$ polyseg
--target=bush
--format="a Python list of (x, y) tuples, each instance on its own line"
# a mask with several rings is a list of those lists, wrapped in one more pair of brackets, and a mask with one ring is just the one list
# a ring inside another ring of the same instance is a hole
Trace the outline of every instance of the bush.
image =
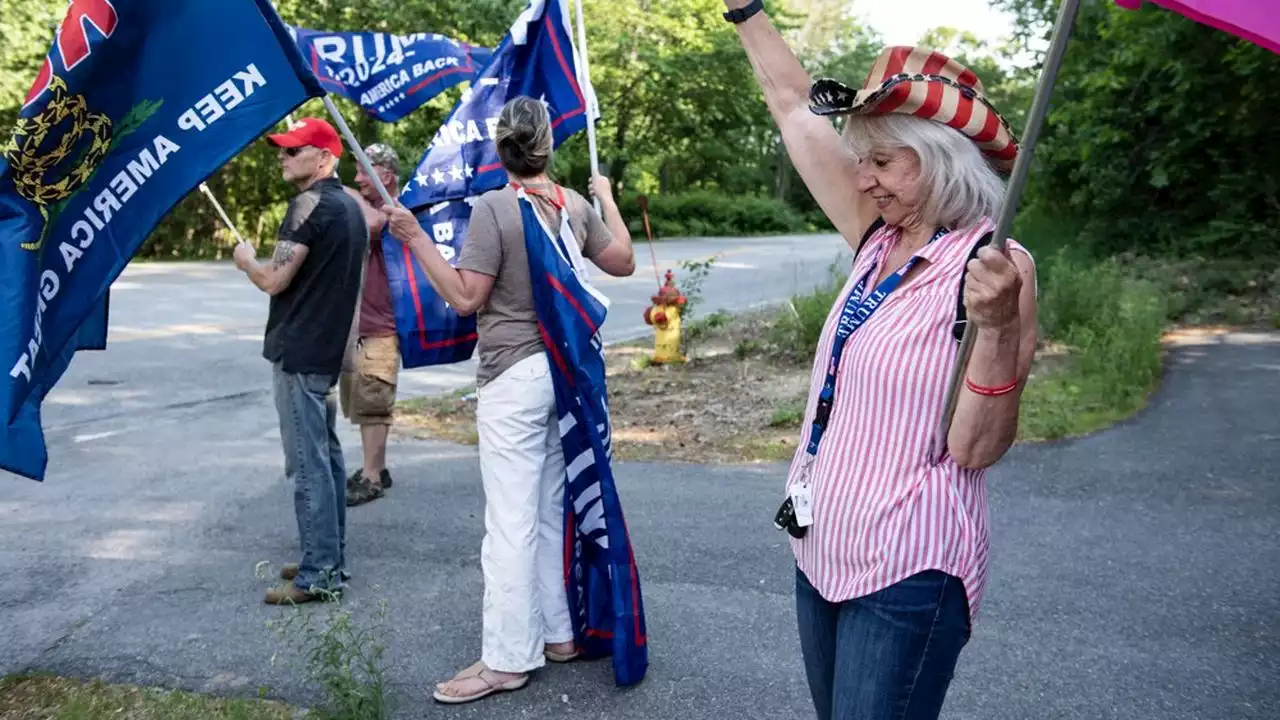
[(845, 278), (841, 276), (839, 267), (834, 263), (829, 267), (827, 280), (810, 293), (793, 296), (777, 315), (768, 332), (768, 340), (778, 354), (793, 360), (802, 362), (812, 357), (816, 350), (825, 321), (843, 286)]
[[(783, 201), (759, 196), (733, 196), (707, 191), (694, 191), (685, 193), (648, 196), (650, 223), (655, 238), (722, 236), (743, 236), (810, 232), (818, 230), (802, 214)], [(639, 214), (635, 195), (625, 195), (621, 200), (624, 216), (632, 218), (630, 227), (633, 233), (642, 236), (644, 232), (643, 221)]]
[(1068, 346), (1069, 354), (1065, 367), (1033, 378), (1023, 398), (1019, 436), (1026, 438), (1048, 439), (1083, 434), (1121, 419), (1142, 407), (1158, 378), (1161, 366), (1161, 339), (1166, 323), (1167, 308), (1163, 295), (1153, 283), (1135, 278), (1114, 260), (1092, 261), (1074, 254), (1065, 245), (1039, 262), (1040, 296), (1039, 311), (1044, 338)]

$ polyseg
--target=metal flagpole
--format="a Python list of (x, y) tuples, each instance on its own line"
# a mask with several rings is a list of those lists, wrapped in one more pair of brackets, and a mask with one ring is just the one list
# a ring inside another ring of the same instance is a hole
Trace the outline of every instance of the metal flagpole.
[(221, 219), (230, 230), (239, 243), (247, 243), (240, 234), (213, 193), (203, 181), (199, 186), (200, 191), (205, 195), (210, 202)]
[[(576, 0), (577, 25), (580, 60), (581, 64), (578, 81), (584, 96), (584, 101), (587, 105), (586, 112), (587, 129), (592, 179), (598, 174), (598, 158), (595, 125), (596, 108), (594, 93), (591, 89), (587, 45), (582, 0)], [(594, 198), (594, 206), (598, 214), (602, 212), (600, 198)]]
[[(1016, 212), (1021, 193), (1025, 186), (1038, 137), (1076, 18), (1080, 0), (1065, 0), (1060, 9), (1025, 129), (1023, 142), (1014, 165), (1004, 201), (993, 233), (991, 246), (998, 250), (1003, 250)], [(970, 321), (965, 326), (957, 360), (951, 374), (942, 418), (932, 440), (931, 455), (935, 463), (941, 460), (958, 400), (960, 387), (966, 372), (975, 339), (974, 325)]]
[(394, 207), (398, 204), (392, 197), (386, 189), (360, 144), (355, 138), (345, 120), (329, 95), (326, 94), (322, 99), (325, 106), (337, 125), (340, 132), (366, 173), (373, 181), (379, 193), (387, 207)]

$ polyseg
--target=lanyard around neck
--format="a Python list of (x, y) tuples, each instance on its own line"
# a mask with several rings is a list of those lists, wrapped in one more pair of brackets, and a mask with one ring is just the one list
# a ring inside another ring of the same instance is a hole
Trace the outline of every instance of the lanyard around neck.
[[(887, 256), (888, 247), (883, 245), (877, 259), (850, 292), (846, 300), (837, 325), (825, 380), (818, 402), (806, 452), (812, 457), (816, 456), (834, 404), (836, 380), (843, 352), (848, 340), (875, 312), (901, 283), (920, 258), (915, 254), (900, 268), (880, 282), (869, 294), (863, 297), (867, 285)], [(931, 244), (950, 232), (947, 227), (939, 227), (925, 246)]]

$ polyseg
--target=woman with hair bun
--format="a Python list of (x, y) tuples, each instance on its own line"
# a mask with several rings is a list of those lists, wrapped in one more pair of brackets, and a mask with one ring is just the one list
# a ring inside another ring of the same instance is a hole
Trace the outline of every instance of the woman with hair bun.
[(553, 380), (537, 318), (524, 227), (517, 192), (521, 187), (549, 227), (561, 227), (561, 213), (566, 213), (581, 254), (610, 276), (630, 276), (636, 267), (629, 232), (615, 204), (608, 179), (593, 175), (591, 190), (601, 201), (603, 217), (578, 193), (555, 183), (548, 174), (552, 163), (553, 138), (547, 108), (535, 98), (517, 97), (503, 107), (495, 132), (496, 149), (512, 183), (477, 198), (456, 270), (444, 260), (411, 212), (401, 208), (386, 208), (392, 234), (410, 246), (437, 292), (463, 316), (478, 312), (477, 423), (481, 472), (485, 495), (485, 533), (481, 553), (484, 581), (482, 659), (438, 687), (434, 698), (443, 703), (461, 703), (526, 686), (529, 673), (549, 661), (566, 662), (578, 657), (566, 593), (564, 569), (564, 513), (565, 463), (559, 435)]

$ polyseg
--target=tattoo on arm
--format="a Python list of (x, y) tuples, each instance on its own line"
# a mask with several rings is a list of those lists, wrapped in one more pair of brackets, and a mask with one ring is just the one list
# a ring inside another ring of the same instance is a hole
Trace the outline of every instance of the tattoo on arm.
[(294, 259), (296, 251), (296, 243), (285, 241), (281, 241), (276, 244), (272, 260), (272, 269), (277, 271), (291, 263)]

